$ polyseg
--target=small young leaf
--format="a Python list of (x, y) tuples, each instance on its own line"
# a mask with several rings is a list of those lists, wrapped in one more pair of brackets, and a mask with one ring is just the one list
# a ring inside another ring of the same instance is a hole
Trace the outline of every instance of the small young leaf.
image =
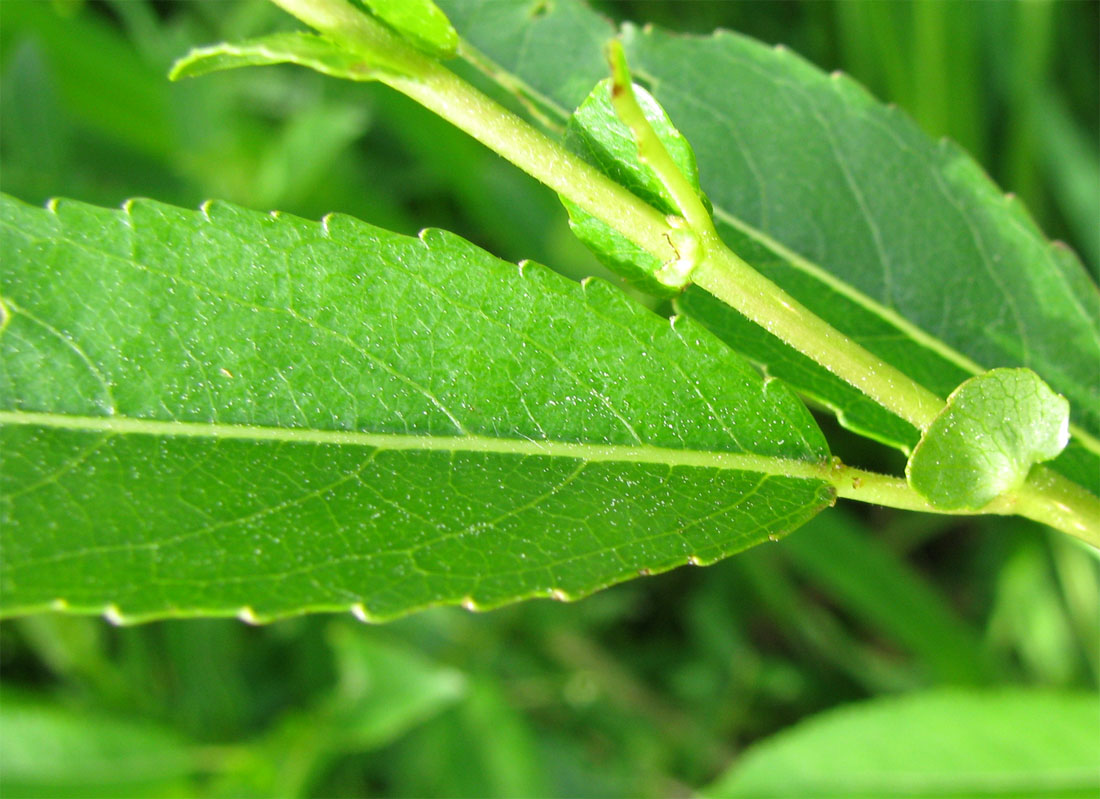
[(909, 460), (906, 471), (909, 484), (933, 505), (947, 510), (980, 508), (999, 495), (1022, 484), (1033, 464), (1055, 458), (1068, 443), (1069, 403), (1054, 392), (1033, 372), (1027, 369), (996, 369), (966, 381), (951, 394), (945, 408), (924, 434)]
[(235, 43), (223, 43), (194, 49), (174, 63), (169, 75), (171, 80), (204, 75), (213, 72), (242, 67), (291, 63), (310, 68), (329, 76), (358, 81), (376, 80), (379, 71), (403, 73), (405, 69), (395, 61), (390, 61), (379, 55), (369, 61), (338, 46), (320, 35), (302, 32), (284, 32)]
[[(653, 206), (668, 214), (676, 214), (678, 210), (671, 195), (653, 169), (639, 158), (638, 145), (630, 129), (617, 116), (611, 101), (612, 80), (608, 79), (598, 84), (572, 116), (567, 130), (566, 145), (616, 181)], [(567, 200), (562, 199), (570, 215), (570, 224), (575, 234), (609, 267), (651, 293), (672, 296), (683, 288), (674, 281), (662, 280), (659, 274), (666, 266), (621, 234)], [(691, 146), (675, 127), (655, 99), (642, 87), (635, 85), (634, 91), (646, 118), (677, 166), (697, 191), (699, 186), (698, 171)], [(683, 259), (690, 259), (693, 240), (685, 230), (685, 239), (673, 243)]]
[(458, 35), (443, 11), (432, 0), (363, 0), (364, 4), (380, 19), (389, 25), (418, 48), (434, 56), (446, 58), (454, 55), (459, 42)]

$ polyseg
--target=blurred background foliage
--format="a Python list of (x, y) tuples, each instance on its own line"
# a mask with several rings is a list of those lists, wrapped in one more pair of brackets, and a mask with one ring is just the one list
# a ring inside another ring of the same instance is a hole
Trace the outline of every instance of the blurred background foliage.
[[(481, 615), (445, 608), (377, 628), (344, 617), (307, 617), (255, 628), (234, 620), (180, 620), (119, 629), (97, 619), (43, 616), (0, 623), (0, 788), (5, 796), (680, 796), (714, 778), (747, 745), (816, 712), (864, 698), (939, 686), (1028, 685), (1096, 690), (1100, 680), (1100, 569), (1094, 553), (1020, 520), (962, 520), (844, 506), (781, 541), (702, 570), (687, 568), (613, 588), (574, 605), (534, 602)], [(171, 62), (193, 45), (266, 33), (295, 23), (264, 0), (4, 0), (0, 5), (0, 189), (34, 204), (58, 194), (112, 207), (136, 195), (191, 207), (211, 197), (313, 217), (337, 210), (404, 233), (432, 225), (453, 230), (507, 259), (533, 258), (577, 277), (602, 271), (568, 232), (555, 196), (432, 115), (382, 87), (341, 82), (290, 67), (243, 70), (173, 85), (164, 78)], [(1097, 2), (652, 2), (595, 3), (612, 18), (697, 32), (725, 27), (789, 46), (827, 70), (842, 69), (911, 113), (930, 134), (950, 136), (968, 148), (1004, 189), (1021, 194), (1045, 231), (1075, 247), (1095, 277), (1100, 257), (1100, 130)], [(822, 419), (836, 450), (871, 465), (883, 457)]]

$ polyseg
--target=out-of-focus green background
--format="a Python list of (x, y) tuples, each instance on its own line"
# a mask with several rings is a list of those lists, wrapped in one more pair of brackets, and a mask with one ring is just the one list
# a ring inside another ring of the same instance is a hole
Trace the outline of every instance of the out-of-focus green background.
[[(837, 508), (786, 540), (702, 570), (689, 568), (620, 586), (573, 605), (535, 602), (482, 615), (446, 608), (378, 628), (345, 617), (308, 617), (255, 628), (236, 621), (184, 620), (119, 629), (99, 619), (42, 616), (0, 623), (0, 791), (5, 796), (680, 796), (712, 779), (747, 745), (820, 710), (871, 696), (941, 685), (1027, 685), (1096, 688), (1100, 679), (1100, 570), (1095, 557), (1073, 543), (1017, 520), (964, 521), (862, 508)], [(264, 0), (107, 1), (1, 0), (0, 5), (0, 189), (33, 203), (58, 195), (114, 206), (134, 195), (190, 206), (212, 197), (314, 217), (337, 210), (404, 233), (435, 225), (455, 231), (507, 259), (532, 258), (579, 277), (599, 269), (572, 237), (556, 197), (419, 107), (381, 87), (344, 83), (291, 67), (244, 70), (171, 85), (165, 76), (171, 61), (193, 45), (256, 35), (295, 23)], [(1072, 244), (1095, 276), (1100, 257), (1099, 4), (1095, 2), (603, 2), (597, 6), (609, 16), (696, 32), (725, 27), (789, 46), (827, 70), (841, 68), (914, 115), (930, 134), (950, 136), (966, 146), (1004, 188), (1022, 195), (1045, 231)], [(837, 450), (870, 464), (896, 462), (824, 422)]]

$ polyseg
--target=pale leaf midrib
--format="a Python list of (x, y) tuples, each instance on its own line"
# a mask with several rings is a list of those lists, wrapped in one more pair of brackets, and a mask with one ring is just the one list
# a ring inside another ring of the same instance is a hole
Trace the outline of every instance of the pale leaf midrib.
[(650, 445), (623, 445), (497, 437), (478, 435), (446, 436), (349, 431), (216, 423), (154, 420), (115, 416), (83, 416), (42, 412), (0, 411), (0, 425), (31, 426), (50, 429), (121, 435), (255, 441), (359, 447), (393, 451), (460, 452), (539, 457), (564, 458), (589, 462), (617, 462), (744, 471), (803, 479), (828, 480), (829, 464), (756, 454), (673, 448)]

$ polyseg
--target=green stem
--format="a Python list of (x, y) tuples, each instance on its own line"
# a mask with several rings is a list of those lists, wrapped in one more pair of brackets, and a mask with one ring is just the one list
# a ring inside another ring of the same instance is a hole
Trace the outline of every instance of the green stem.
[[(652, 207), (412, 46), (345, 0), (271, 0), (279, 6), (339, 44), (366, 59), (399, 66), (392, 72), (383, 72), (378, 79), (443, 117), (541, 182), (623, 234), (666, 264), (680, 258), (672, 242), (684, 233)], [(691, 225), (703, 248), (691, 276), (692, 281), (923, 432), (944, 408), (943, 400), (826, 323), (730, 251), (718, 237), (709, 218)], [(1100, 547), (1100, 500), (1046, 470), (1038, 471), (1019, 492), (1000, 498), (981, 510), (986, 513), (1017, 513), (1052, 526)], [(860, 474), (862, 488), (846, 488), (844, 480), (837, 484), (838, 496), (914, 510), (942, 512), (923, 501), (902, 479)], [(697, 218), (690, 199), (681, 208)]]
[(821, 472), (821, 478), (827, 480), (837, 489), (837, 497), (904, 510), (953, 515), (1019, 515), (1066, 533), (1100, 550), (1100, 504), (1094, 496), (1079, 486), (1045, 467), (1036, 467), (1027, 483), (1016, 491), (1005, 494), (979, 510), (945, 510), (934, 507), (916, 493), (903, 479), (862, 470), (838, 464), (827, 473)]
[(766, 330), (804, 354), (923, 432), (943, 409), (944, 401), (893, 366), (884, 362), (818, 317), (724, 246), (704, 240), (703, 258), (692, 273), (692, 281)]
[(1100, 500), (1080, 486), (1041, 464), (1033, 468), (1027, 483), (1015, 492), (1015, 513), (1067, 533), (1095, 547), (1100, 550)]
[(401, 64), (404, 71), (379, 74), (379, 80), (431, 110), (563, 196), (597, 216), (664, 262), (677, 257), (669, 238), (675, 233), (663, 214), (567, 150), (433, 60), (415, 50), (375, 20), (353, 8), (344, 0), (271, 0), (273, 2), (343, 46), (372, 60), (382, 54), (387, 62)]
[(608, 48), (613, 77), (612, 103), (617, 115), (630, 129), (637, 144), (639, 158), (651, 167), (672, 197), (682, 216), (698, 239), (699, 261), (691, 265), (690, 280), (780, 339), (792, 346), (922, 431), (927, 428), (944, 407), (942, 400), (901, 372), (878, 358), (822, 320), (732, 252), (719, 237), (711, 217), (694, 189), (675, 163), (648, 121), (635, 95), (621, 45), (616, 39)]

